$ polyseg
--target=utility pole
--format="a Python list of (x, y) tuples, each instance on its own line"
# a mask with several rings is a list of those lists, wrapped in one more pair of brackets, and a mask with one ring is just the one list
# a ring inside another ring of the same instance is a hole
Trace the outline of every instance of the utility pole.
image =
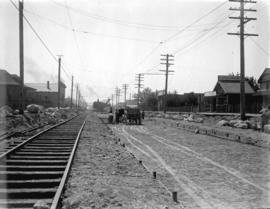
[(61, 59), (62, 55), (58, 55), (58, 109), (60, 109), (61, 103), (61, 97), (60, 93), (61, 89), (60, 87), (61, 83)]
[(230, 10), (236, 11), (240, 11), (240, 16), (238, 17), (228, 17), (231, 19), (239, 19), (241, 24), (237, 26), (240, 27), (240, 32), (236, 33), (228, 33), (228, 35), (235, 35), (240, 36), (240, 114), (241, 120), (245, 120), (246, 116), (245, 117), (246, 112), (245, 97), (245, 52), (244, 41), (245, 37), (250, 36), (258, 36), (258, 34), (245, 33), (244, 27), (246, 23), (250, 22), (252, 20), (257, 20), (257, 18), (245, 17), (244, 18), (244, 13), (247, 12), (256, 12), (257, 10), (249, 8), (250, 9), (245, 9), (244, 4), (249, 3), (257, 3), (256, 1), (250, 0), (228, 0), (231, 2), (235, 2), (240, 3), (240, 8), (230, 8)]
[(126, 93), (128, 86), (128, 84), (123, 84), (124, 94), (124, 98), (125, 106), (126, 108)]
[(117, 101), (118, 87), (116, 87), (115, 92), (115, 104), (117, 107), (117, 102), (119, 101)]
[(120, 101), (121, 89), (119, 88), (118, 87), (117, 92), (118, 103), (120, 103)]
[(78, 109), (78, 83), (76, 86), (76, 109)]
[(74, 78), (72, 74), (71, 87), (71, 100), (70, 107), (72, 110), (73, 102), (73, 80)]
[(80, 88), (78, 91), (78, 108), (80, 108), (80, 103), (81, 97)]
[(23, 0), (19, 0), (19, 55), (20, 73), (20, 106), (19, 110), (20, 114), (23, 114), (24, 112), (24, 75), (24, 46), (23, 29)]
[[(172, 59), (170, 59), (170, 57), (174, 57), (173, 55), (165, 54), (167, 55), (162, 54), (161, 56), (161, 58), (162, 56), (161, 61), (166, 61), (166, 63), (160, 63), (166, 65), (166, 70), (161, 70), (159, 71), (165, 72), (165, 88), (163, 104), (164, 108), (164, 113), (166, 113), (167, 105), (167, 97), (168, 81), (168, 76), (169, 72), (173, 72), (175, 71), (170, 71), (169, 68), (170, 65), (172, 65), (174, 64), (169, 62), (171, 61), (175, 61)], [(164, 57), (166, 58), (163, 58)]]
[(120, 90), (117, 86), (115, 90), (116, 100), (116, 107), (120, 101)]
[(139, 107), (140, 101), (140, 90), (143, 86), (143, 84), (142, 83), (144, 74), (140, 73), (136, 75), (136, 78), (138, 83), (134, 85), (136, 85), (135, 89), (136, 88), (138, 88), (137, 97), (137, 104)]
[(113, 108), (113, 103), (114, 95), (112, 93), (111, 100), (111, 105)]

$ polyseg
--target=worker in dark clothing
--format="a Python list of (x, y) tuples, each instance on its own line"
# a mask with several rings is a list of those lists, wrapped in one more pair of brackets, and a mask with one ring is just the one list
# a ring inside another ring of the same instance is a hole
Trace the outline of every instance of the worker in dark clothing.
[(109, 113), (108, 122), (109, 124), (113, 124), (113, 116), (112, 109), (111, 107)]
[(142, 111), (142, 119), (144, 119), (145, 115), (145, 113), (143, 109)]
[(119, 110), (116, 110), (115, 113), (115, 122), (118, 123), (119, 123)]

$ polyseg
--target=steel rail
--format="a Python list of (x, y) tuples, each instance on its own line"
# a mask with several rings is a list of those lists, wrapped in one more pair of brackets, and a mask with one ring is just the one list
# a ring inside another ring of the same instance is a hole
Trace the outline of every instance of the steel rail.
[(71, 153), (69, 158), (68, 163), (65, 170), (63, 175), (59, 186), (53, 199), (53, 201), (51, 205), (50, 209), (57, 209), (58, 206), (61, 198), (62, 193), (64, 190), (65, 184), (68, 178), (69, 173), (71, 169), (71, 167), (75, 154), (79, 141), (80, 137), (86, 122), (86, 119), (85, 119), (79, 131)]
[(45, 126), (50, 124), (47, 123), (45, 124), (44, 124), (40, 126), (27, 129), (20, 131), (15, 131), (10, 133), (6, 133), (0, 136), (0, 141), (2, 141), (6, 139), (8, 139), (12, 137), (16, 137), (21, 134), (23, 135), (29, 132), (32, 132), (38, 129), (45, 127)]
[(73, 117), (64, 121), (54, 125), (38, 133), (26, 140), (16, 146), (4, 153), (0, 155), (0, 161), (4, 159), (3, 158), (12, 153), (21, 147), (34, 139), (44, 133), (53, 129), (54, 128), (55, 128), (70, 121), (78, 116), (79, 115), (77, 115)]

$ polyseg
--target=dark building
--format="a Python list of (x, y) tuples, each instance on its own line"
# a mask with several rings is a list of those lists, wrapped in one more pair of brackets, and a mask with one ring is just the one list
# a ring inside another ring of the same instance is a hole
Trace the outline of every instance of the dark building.
[[(211, 111), (220, 112), (240, 112), (240, 76), (227, 75), (218, 75), (218, 80), (214, 88), (212, 95), (209, 91), (208, 93), (209, 97), (204, 100), (209, 102), (208, 105), (211, 104)], [(246, 111), (252, 113), (250, 112), (254, 112), (254, 94), (255, 92), (246, 79), (245, 84), (245, 91), (246, 107)]]
[(265, 107), (269, 106), (270, 104), (270, 68), (266, 68), (260, 77), (258, 81), (259, 85), (260, 83), (260, 88), (255, 95), (263, 97), (262, 98), (262, 106)]
[[(7, 105), (14, 109), (18, 109), (20, 106), (20, 94), (21, 90), (20, 83), (20, 77), (16, 75), (12, 74), (10, 74), (5, 70), (0, 69), (0, 107), (6, 105)], [(24, 92), (28, 91), (29, 90), (35, 90), (31, 88), (24, 86)]]
[(7, 71), (3, 70), (0, 69), (0, 106), (8, 105), (9, 106), (13, 108), (19, 108), (20, 98), (20, 84), (12, 78), (12, 77)]
[[(41, 105), (45, 107), (57, 107), (58, 105), (58, 84), (56, 83), (50, 83), (48, 80), (47, 83), (26, 83), (25, 85), (32, 88), (32, 90), (28, 90), (26, 93), (26, 97), (27, 99), (26, 103), (29, 104), (37, 104)], [(62, 82), (60, 82), (60, 106), (64, 106), (65, 98), (65, 91), (66, 85)]]

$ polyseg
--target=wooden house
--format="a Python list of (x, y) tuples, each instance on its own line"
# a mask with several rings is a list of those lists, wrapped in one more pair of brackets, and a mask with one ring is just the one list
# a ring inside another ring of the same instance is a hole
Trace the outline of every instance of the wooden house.
[(262, 98), (262, 105), (263, 107), (267, 107), (270, 106), (270, 68), (266, 68), (260, 77), (258, 81), (259, 85), (260, 83), (260, 88), (257, 92), (256, 95), (261, 96)]
[[(216, 112), (240, 112), (240, 76), (236, 76), (230, 75), (226, 76), (222, 75), (218, 75), (218, 80), (214, 88), (214, 90), (216, 93), (216, 102), (215, 100), (216, 109), (215, 107)], [(253, 95), (255, 92), (248, 82), (249, 81), (245, 81), (245, 89), (246, 111), (248, 112), (252, 112)]]

